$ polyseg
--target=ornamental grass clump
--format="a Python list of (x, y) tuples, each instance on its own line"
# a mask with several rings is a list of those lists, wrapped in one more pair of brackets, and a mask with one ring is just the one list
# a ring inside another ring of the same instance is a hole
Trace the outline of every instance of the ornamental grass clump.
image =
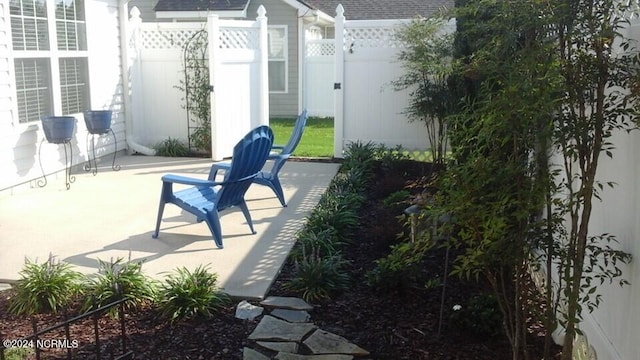
[[(125, 298), (124, 306), (128, 310), (139, 308), (143, 305), (153, 303), (155, 300), (157, 289), (156, 283), (142, 273), (142, 262), (124, 262), (124, 259), (118, 258), (118, 260), (107, 262), (98, 259), (99, 269), (97, 276), (87, 281), (86, 287), (90, 295), (86, 300), (84, 306), (85, 311), (95, 307), (100, 307)], [(110, 311), (110, 315), (115, 316), (117, 309), (113, 307)]]
[(345, 243), (350, 242), (359, 223), (358, 214), (353, 208), (337, 203), (334, 203), (316, 207), (307, 219), (307, 223), (310, 228), (319, 229), (333, 228), (335, 230), (337, 241)]
[(54, 256), (50, 255), (47, 261), (41, 264), (26, 259), (24, 267), (20, 272), (21, 278), (16, 284), (14, 288), (16, 292), (15, 296), (10, 300), (9, 312), (17, 315), (42, 313), (47, 312), (57, 313), (60, 309), (65, 307), (80, 291), (80, 281), (82, 274), (71, 269), (71, 264), (55, 261)]
[(162, 316), (168, 319), (172, 322), (197, 318), (211, 318), (223, 308), (230, 303), (230, 297), (217, 286), (217, 274), (208, 272), (208, 266), (199, 266), (193, 271), (181, 266), (168, 274), (164, 282), (161, 286), (159, 296), (159, 310)]
[(303, 248), (316, 248), (320, 256), (330, 256), (339, 253), (345, 243), (340, 241), (337, 232), (334, 228), (329, 226), (324, 228), (314, 228), (308, 227), (297, 234), (297, 240), (300, 245), (294, 248), (290, 254), (290, 258), (297, 260), (303, 260)]
[(310, 301), (328, 298), (334, 293), (347, 287), (351, 277), (344, 271), (348, 262), (341, 256), (341, 250), (349, 243), (354, 241), (354, 236), (360, 224), (358, 212), (366, 199), (366, 191), (373, 174), (373, 168), (377, 146), (372, 143), (355, 142), (350, 144), (345, 152), (345, 159), (338, 173), (329, 186), (326, 193), (322, 196), (318, 204), (307, 218), (307, 223), (304, 229), (298, 233), (298, 241), (289, 258), (294, 264), (293, 279), (284, 285), (287, 289), (302, 293), (302, 297)]
[(327, 256), (321, 256), (319, 248), (308, 248), (302, 244), (302, 258), (294, 262), (294, 269), (295, 273), (294, 278), (284, 285), (285, 289), (303, 293), (301, 297), (307, 301), (315, 301), (329, 298), (335, 292), (346, 289), (350, 283), (350, 279), (345, 270), (348, 261), (344, 260), (340, 254), (335, 254)]
[(179, 139), (169, 137), (156, 145), (155, 149), (158, 156), (173, 157), (185, 157), (189, 155), (189, 148), (184, 142)]

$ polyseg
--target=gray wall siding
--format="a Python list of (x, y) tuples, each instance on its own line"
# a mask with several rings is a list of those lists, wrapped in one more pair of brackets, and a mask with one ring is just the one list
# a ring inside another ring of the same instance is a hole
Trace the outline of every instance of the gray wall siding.
[(299, 77), (298, 48), (298, 15), (297, 10), (290, 6), (279, 0), (264, 0), (262, 1), (252, 1), (247, 12), (247, 17), (251, 18), (255, 18), (259, 6), (264, 5), (269, 25), (286, 25), (288, 34), (288, 93), (270, 94), (269, 99), (269, 112), (271, 117), (296, 117), (298, 112)]

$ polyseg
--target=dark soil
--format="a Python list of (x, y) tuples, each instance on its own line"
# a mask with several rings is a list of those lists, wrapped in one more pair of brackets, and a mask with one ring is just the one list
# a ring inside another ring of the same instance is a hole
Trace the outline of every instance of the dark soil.
[[(483, 333), (457, 325), (452, 319), (454, 305), (465, 306), (474, 295), (488, 292), (487, 288), (481, 284), (450, 277), (446, 281), (444, 304), (441, 308), (442, 285), (424, 286), (429, 280), (436, 280), (435, 285), (443, 282), (445, 251), (441, 249), (432, 250), (425, 260), (419, 278), (422, 282), (390, 291), (376, 290), (366, 284), (365, 276), (375, 265), (374, 261), (389, 253), (389, 246), (398, 242), (396, 234), (405, 231), (396, 218), (405, 206), (393, 208), (382, 206), (382, 200), (393, 192), (407, 187), (415, 195), (429, 188), (429, 182), (425, 176), (430, 170), (428, 166), (420, 163), (407, 162), (400, 168), (378, 172), (369, 192), (370, 199), (361, 211), (361, 226), (352, 244), (345, 249), (345, 256), (350, 262), (351, 288), (326, 300), (313, 304), (312, 320), (321, 328), (345, 337), (371, 353), (370, 359), (511, 359), (510, 346), (504, 335)], [(249, 344), (247, 338), (258, 322), (235, 319), (233, 306), (226, 309), (214, 318), (170, 324), (149, 307), (126, 315), (126, 347), (134, 352), (136, 359), (242, 359), (242, 348)], [(17, 339), (33, 333), (32, 322), (27, 316), (16, 317), (7, 313), (8, 300), (12, 291), (0, 292), (0, 338), (5, 339)], [(87, 319), (71, 326), (69, 338), (78, 341), (78, 348), (73, 350), (73, 359), (95, 359), (95, 338), (92, 319)], [(101, 353), (103, 358), (121, 355), (120, 325), (117, 320), (104, 316), (99, 320)], [(292, 264), (287, 263), (268, 295), (299, 296), (285, 291), (282, 285), (292, 276)], [(33, 317), (40, 329), (60, 322), (64, 316), (46, 314)], [(532, 347), (533, 358), (539, 358), (543, 334), (530, 334), (529, 343)], [(44, 352), (41, 358), (65, 358), (66, 352), (58, 350)], [(64, 330), (46, 335), (53, 339), (64, 339)], [(78, 304), (68, 307), (69, 317), (77, 314)], [(441, 309), (443, 322), (439, 322)]]

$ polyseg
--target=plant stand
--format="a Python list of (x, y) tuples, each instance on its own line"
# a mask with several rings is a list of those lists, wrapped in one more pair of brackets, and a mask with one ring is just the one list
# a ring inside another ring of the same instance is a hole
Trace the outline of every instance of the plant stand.
[[(89, 110), (84, 112), (84, 118), (87, 129), (86, 147), (88, 156), (88, 164), (84, 164), (84, 170), (89, 171), (93, 168), (92, 172), (95, 177), (98, 171), (95, 149), (95, 135), (99, 136), (110, 133), (114, 140), (115, 147), (112, 165), (112, 169), (116, 171), (120, 170), (120, 165), (115, 165), (115, 161), (117, 152), (117, 139), (115, 133), (111, 128), (112, 111), (108, 110)], [(89, 149), (89, 136), (91, 136), (91, 152)]]
[[(39, 187), (43, 187), (47, 185), (46, 175), (41, 160), (41, 151), (43, 143), (45, 140), (52, 144), (63, 144), (65, 152), (65, 181), (67, 190), (71, 189), (69, 185), (75, 181), (75, 177), (71, 176), (71, 170), (73, 159), (73, 154), (71, 142), (72, 139), (76, 121), (75, 117), (69, 116), (44, 116), (41, 118), (43, 133), (44, 131), (45, 138), (41, 140), (38, 152), (38, 160), (43, 176), (43, 180), (38, 180), (37, 184)], [(68, 145), (69, 150), (66, 149)]]
[[(66, 140), (62, 142), (56, 142), (52, 144), (63, 144), (65, 152), (65, 179), (66, 189), (69, 190), (71, 183), (75, 182), (75, 177), (71, 175), (71, 167), (72, 165), (69, 159), (73, 160), (73, 155), (72, 146), (70, 140)], [(37, 181), (37, 185), (40, 187), (46, 186), (48, 182), (46, 176), (42, 163), (41, 158), (41, 152), (42, 146), (46, 139), (42, 139), (39, 146), (38, 155), (39, 164), (43, 175), (43, 177)], [(68, 151), (66, 150), (68, 146)]]
[[(112, 166), (113, 171), (118, 171), (121, 169), (120, 165), (116, 165), (115, 163), (117, 151), (117, 139), (115, 134), (112, 129), (108, 129), (107, 131), (99, 134), (97, 133), (88, 132), (87, 135), (86, 142), (87, 154), (89, 154), (88, 159), (88, 163), (84, 165), (84, 170), (88, 172), (93, 169), (92, 173), (95, 177), (98, 171), (95, 149), (95, 138), (96, 134), (99, 137), (105, 134), (109, 134), (113, 137), (115, 146), (115, 150), (113, 155)], [(89, 141), (91, 137), (90, 146)]]

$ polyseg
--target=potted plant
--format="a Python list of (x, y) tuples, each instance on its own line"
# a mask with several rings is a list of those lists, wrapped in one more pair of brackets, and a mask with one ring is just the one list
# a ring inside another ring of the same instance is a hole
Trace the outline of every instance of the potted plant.
[(43, 116), (41, 119), (43, 130), (46, 138), (48, 142), (57, 144), (69, 142), (73, 136), (73, 132), (75, 127), (76, 118), (72, 116)]
[(112, 111), (108, 110), (89, 110), (84, 112), (84, 118), (87, 129), (89, 133), (94, 134), (102, 134), (106, 133), (110, 130), (111, 124), (112, 115)]

